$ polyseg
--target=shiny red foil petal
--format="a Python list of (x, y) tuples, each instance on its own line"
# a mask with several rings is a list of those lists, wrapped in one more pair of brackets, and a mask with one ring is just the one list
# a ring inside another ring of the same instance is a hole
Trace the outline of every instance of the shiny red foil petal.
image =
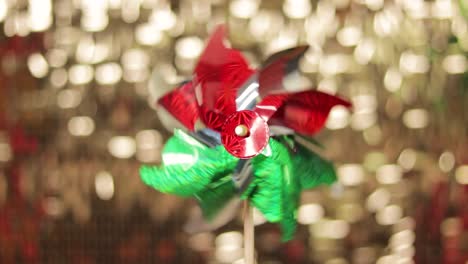
[(158, 104), (162, 106), (172, 115), (183, 125), (190, 130), (194, 130), (195, 123), (199, 116), (198, 111), (198, 107), (195, 96), (193, 87), (192, 82), (188, 82), (170, 92), (162, 97), (158, 100)]
[(224, 26), (219, 26), (211, 37), (195, 68), (194, 84), (197, 96), (199, 95), (200, 117), (207, 127), (220, 131), (222, 123), (218, 122), (236, 111), (236, 106), (235, 102), (238, 88), (252, 75), (254, 71), (248, 67), (248, 63), (239, 51), (226, 47), (224, 43), (226, 35), (226, 30)]
[[(236, 112), (228, 117), (224, 124), (221, 134), (221, 141), (227, 151), (236, 157), (244, 159), (253, 157), (261, 153), (268, 143), (269, 137), (269, 129), (267, 124), (255, 111), (245, 110)], [(235, 132), (237, 126), (242, 125), (247, 126), (248, 132), (246, 136), (238, 136)]]
[(267, 59), (262, 68), (259, 72), (259, 91), (261, 98), (271, 93), (286, 92), (283, 86), (283, 80), (287, 73), (289, 64), (292, 63), (297, 63), (297, 60), (305, 53), (309, 46), (300, 46), (294, 48), (288, 49), (274, 54)]
[[(325, 124), (327, 118), (332, 107), (339, 105), (350, 107), (350, 103), (336, 96), (321, 92), (312, 90), (289, 94), (277, 94), (268, 96), (259, 103), (255, 111), (259, 113), (259, 115), (265, 118), (271, 117), (270, 123), (275, 124), (279, 124), (290, 128), (301, 134), (312, 135), (318, 132)], [(277, 108), (277, 111), (273, 113), (273, 108)], [(271, 107), (266, 106), (271, 105)]]

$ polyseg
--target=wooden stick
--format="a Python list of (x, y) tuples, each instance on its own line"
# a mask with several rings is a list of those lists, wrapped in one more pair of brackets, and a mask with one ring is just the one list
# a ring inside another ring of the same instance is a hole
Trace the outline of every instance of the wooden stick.
[(254, 235), (253, 212), (253, 208), (250, 206), (248, 201), (244, 201), (244, 256), (245, 264), (255, 264), (255, 256), (254, 239)]

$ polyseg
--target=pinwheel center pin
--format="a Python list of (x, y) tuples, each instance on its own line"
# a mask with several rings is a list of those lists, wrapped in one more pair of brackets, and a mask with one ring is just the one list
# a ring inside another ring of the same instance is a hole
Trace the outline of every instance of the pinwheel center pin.
[(227, 151), (234, 156), (243, 159), (251, 158), (261, 153), (268, 143), (269, 137), (269, 129), (265, 120), (256, 112), (249, 110), (242, 110), (234, 113), (229, 116), (224, 123), (221, 133), (221, 141)]
[(248, 136), (249, 132), (249, 130), (247, 126), (242, 124), (237, 126), (236, 126), (234, 131), (236, 135), (240, 137), (244, 137)]

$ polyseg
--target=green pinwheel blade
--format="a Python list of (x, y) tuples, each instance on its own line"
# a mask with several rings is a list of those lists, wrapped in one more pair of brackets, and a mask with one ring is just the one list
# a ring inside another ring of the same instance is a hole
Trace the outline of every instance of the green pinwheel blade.
[(299, 178), (300, 185), (302, 190), (313, 188), (323, 184), (329, 185), (336, 181), (336, 176), (334, 168), (332, 163), (328, 161), (323, 159), (318, 155), (300, 144), (296, 144), (296, 153), (292, 157), (295, 175)]
[(249, 198), (251, 202), (265, 217), (269, 222), (280, 222), (283, 233), (283, 241), (289, 240), (293, 237), (296, 226), (296, 210), (298, 205), (300, 192), (300, 185), (297, 177), (293, 172), (293, 164), (291, 160), (290, 153), (286, 147), (274, 139), (270, 139), (268, 154), (256, 156), (252, 161), (254, 168), (254, 179), (250, 186), (246, 189), (241, 198)]
[(228, 153), (223, 146), (218, 146), (214, 148), (210, 148), (202, 144), (187, 134), (180, 130), (176, 130), (173, 137), (170, 138), (164, 147), (162, 157), (163, 161), (161, 166), (143, 166), (140, 170), (140, 174), (144, 183), (162, 192), (174, 194), (181, 196), (190, 196), (200, 192), (207, 187), (210, 183), (232, 171), (237, 163), (237, 159)]
[(208, 220), (211, 220), (217, 216), (217, 215), (227, 204), (236, 194), (236, 190), (231, 174), (226, 174), (225, 176), (209, 184), (206, 188), (195, 195), (195, 199), (196, 198), (202, 210), (204, 218)]

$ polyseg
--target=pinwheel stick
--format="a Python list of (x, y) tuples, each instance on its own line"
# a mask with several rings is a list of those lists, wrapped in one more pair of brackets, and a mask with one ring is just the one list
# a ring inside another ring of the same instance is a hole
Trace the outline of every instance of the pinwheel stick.
[(253, 213), (253, 209), (250, 205), (248, 201), (244, 201), (244, 259), (246, 264), (254, 264), (255, 262), (254, 238), (254, 232)]

